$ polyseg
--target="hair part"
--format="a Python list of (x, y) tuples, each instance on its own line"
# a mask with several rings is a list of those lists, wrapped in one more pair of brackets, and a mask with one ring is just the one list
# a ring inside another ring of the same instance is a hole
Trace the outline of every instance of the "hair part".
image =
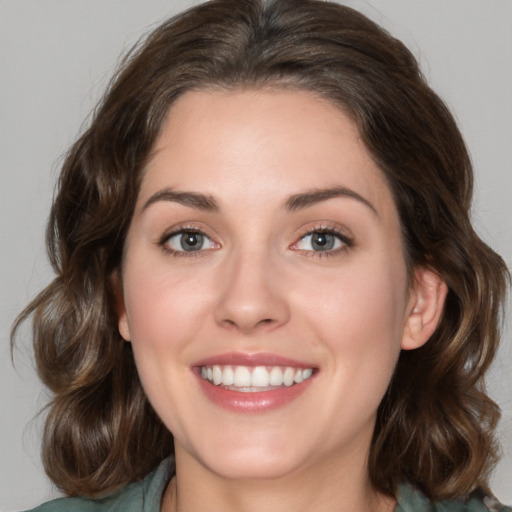
[(48, 408), (42, 456), (48, 476), (67, 494), (95, 495), (141, 478), (173, 451), (172, 437), (146, 399), (134, 364), (131, 346), (118, 335), (114, 276), (119, 272), (125, 240), (146, 163), (171, 104), (186, 91), (213, 88), (227, 89), (280, 87), (312, 91), (348, 114), (354, 121), (369, 152), (386, 176), (400, 215), (409, 271), (420, 265), (431, 268), (445, 280), (449, 289), (442, 321), (429, 342), (415, 351), (403, 351), (387, 393), (379, 409), (368, 466), (374, 487), (379, 491), (393, 496), (399, 483), (406, 480), (435, 500), (465, 495), (477, 486), (485, 486), (497, 452), (494, 430), (500, 414), (497, 405), (485, 394), (484, 377), (499, 343), (499, 321), (509, 276), (503, 260), (477, 236), (469, 220), (472, 191), (472, 168), (464, 142), (449, 110), (426, 83), (412, 54), (398, 40), (356, 11), (337, 4), (315, 0), (213, 0), (166, 21), (128, 54), (96, 111), (89, 128), (70, 149), (63, 166), (47, 230), (48, 254), (57, 277), (19, 316), (12, 330), (13, 339), (20, 324), (32, 315), (35, 356), (41, 381), (55, 394)]

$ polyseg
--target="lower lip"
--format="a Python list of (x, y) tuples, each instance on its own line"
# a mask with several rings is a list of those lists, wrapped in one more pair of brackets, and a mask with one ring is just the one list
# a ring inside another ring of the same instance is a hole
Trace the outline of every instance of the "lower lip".
[(201, 387), (207, 398), (216, 405), (231, 411), (245, 413), (258, 413), (270, 411), (285, 406), (301, 395), (309, 386), (314, 376), (298, 384), (273, 390), (257, 392), (243, 392), (226, 389), (221, 386), (215, 385), (197, 375)]

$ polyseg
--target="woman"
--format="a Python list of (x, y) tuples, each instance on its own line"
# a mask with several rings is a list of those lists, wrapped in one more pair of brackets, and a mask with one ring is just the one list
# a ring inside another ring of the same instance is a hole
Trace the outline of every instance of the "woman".
[(500, 411), (482, 390), (482, 380), (499, 343), (498, 320), (508, 273), (502, 260), (477, 237), (468, 219), (473, 177), (467, 151), (450, 113), (423, 80), (413, 57), (403, 45), (353, 10), (325, 2), (281, 0), (270, 2), (224, 0), (197, 7), (162, 25), (127, 59), (99, 107), (89, 129), (72, 148), (64, 164), (48, 230), (48, 246), (57, 277), (22, 314), (17, 325), (32, 313), (37, 362), (42, 381), (55, 393), (45, 429), (44, 458), (49, 477), (72, 498), (42, 506), (41, 510), (221, 510), (424, 510), (508, 510), (483, 497), (496, 451), (493, 433)]

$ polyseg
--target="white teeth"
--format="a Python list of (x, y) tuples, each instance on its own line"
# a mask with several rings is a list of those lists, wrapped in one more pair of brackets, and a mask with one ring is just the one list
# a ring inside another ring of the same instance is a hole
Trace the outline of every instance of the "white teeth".
[(254, 367), (251, 377), (251, 385), (254, 387), (267, 387), (269, 384), (269, 373), (265, 367)]
[(251, 374), (248, 368), (244, 366), (239, 366), (235, 368), (234, 377), (234, 385), (237, 387), (251, 387)]
[(290, 367), (287, 367), (284, 372), (283, 378), (283, 382), (285, 386), (290, 386), (293, 384), (295, 375), (295, 369)]
[(273, 386), (282, 386), (283, 382), (283, 373), (280, 367), (273, 367), (270, 372), (269, 379), (269, 384)]
[(213, 382), (216, 386), (217, 385), (221, 384), (223, 379), (223, 373), (221, 368), (217, 365), (214, 365), (212, 370), (213, 378)]
[(235, 381), (234, 378), (234, 372), (231, 366), (225, 366), (223, 372), (222, 384), (225, 386), (229, 386), (233, 385)]
[(254, 390), (266, 388), (275, 388), (284, 385), (288, 387), (295, 384), (299, 384), (303, 381), (310, 378), (313, 374), (313, 368), (297, 368), (277, 366), (273, 366), (269, 367), (265, 366), (246, 366), (214, 365), (212, 366), (202, 366), (200, 371), (202, 379), (209, 381), (217, 386), (222, 386), (238, 388), (244, 388), (244, 390)]
[(288, 387), (300, 383), (313, 375), (313, 368), (307, 368), (303, 369), (290, 367), (271, 366), (273, 367), (259, 366), (255, 367), (222, 365), (201, 366), (200, 373), (202, 379), (207, 380), (215, 385), (221, 385), (232, 388), (240, 388), (245, 391), (253, 391), (284, 386)]
[(303, 380), (305, 380), (311, 377), (313, 373), (313, 371), (311, 368), (307, 368), (302, 371), (302, 376)]

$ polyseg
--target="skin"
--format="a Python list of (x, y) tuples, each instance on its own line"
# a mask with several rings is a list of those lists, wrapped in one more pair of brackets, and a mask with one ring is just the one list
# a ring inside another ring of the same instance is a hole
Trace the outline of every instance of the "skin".
[[(407, 273), (397, 211), (385, 179), (365, 148), (352, 121), (337, 108), (305, 91), (246, 90), (233, 92), (206, 91), (185, 93), (172, 107), (145, 172), (126, 243), (120, 290), (119, 331), (132, 344), (139, 373), (150, 402), (175, 437), (177, 473), (165, 495), (161, 510), (203, 511), (206, 502), (210, 511), (392, 510), (395, 501), (374, 492), (368, 479), (367, 460), (378, 406), (388, 386), (401, 349), (415, 349), (427, 341), (439, 321), (447, 286), (428, 269), (416, 269), (412, 285)], [(251, 354), (265, 352), (296, 359), (317, 370), (307, 389), (290, 403), (270, 411), (248, 414), (223, 409), (206, 398), (192, 369), (199, 360), (232, 351)], [(346, 193), (294, 209), (285, 207), (291, 195), (342, 186)], [(179, 235), (164, 237), (180, 230), (198, 230), (207, 236), (200, 252), (182, 252)], [(168, 191), (199, 193), (216, 202), (217, 210), (177, 201)], [(311, 232), (326, 229), (337, 231), (334, 250), (320, 251), (311, 244)]]

